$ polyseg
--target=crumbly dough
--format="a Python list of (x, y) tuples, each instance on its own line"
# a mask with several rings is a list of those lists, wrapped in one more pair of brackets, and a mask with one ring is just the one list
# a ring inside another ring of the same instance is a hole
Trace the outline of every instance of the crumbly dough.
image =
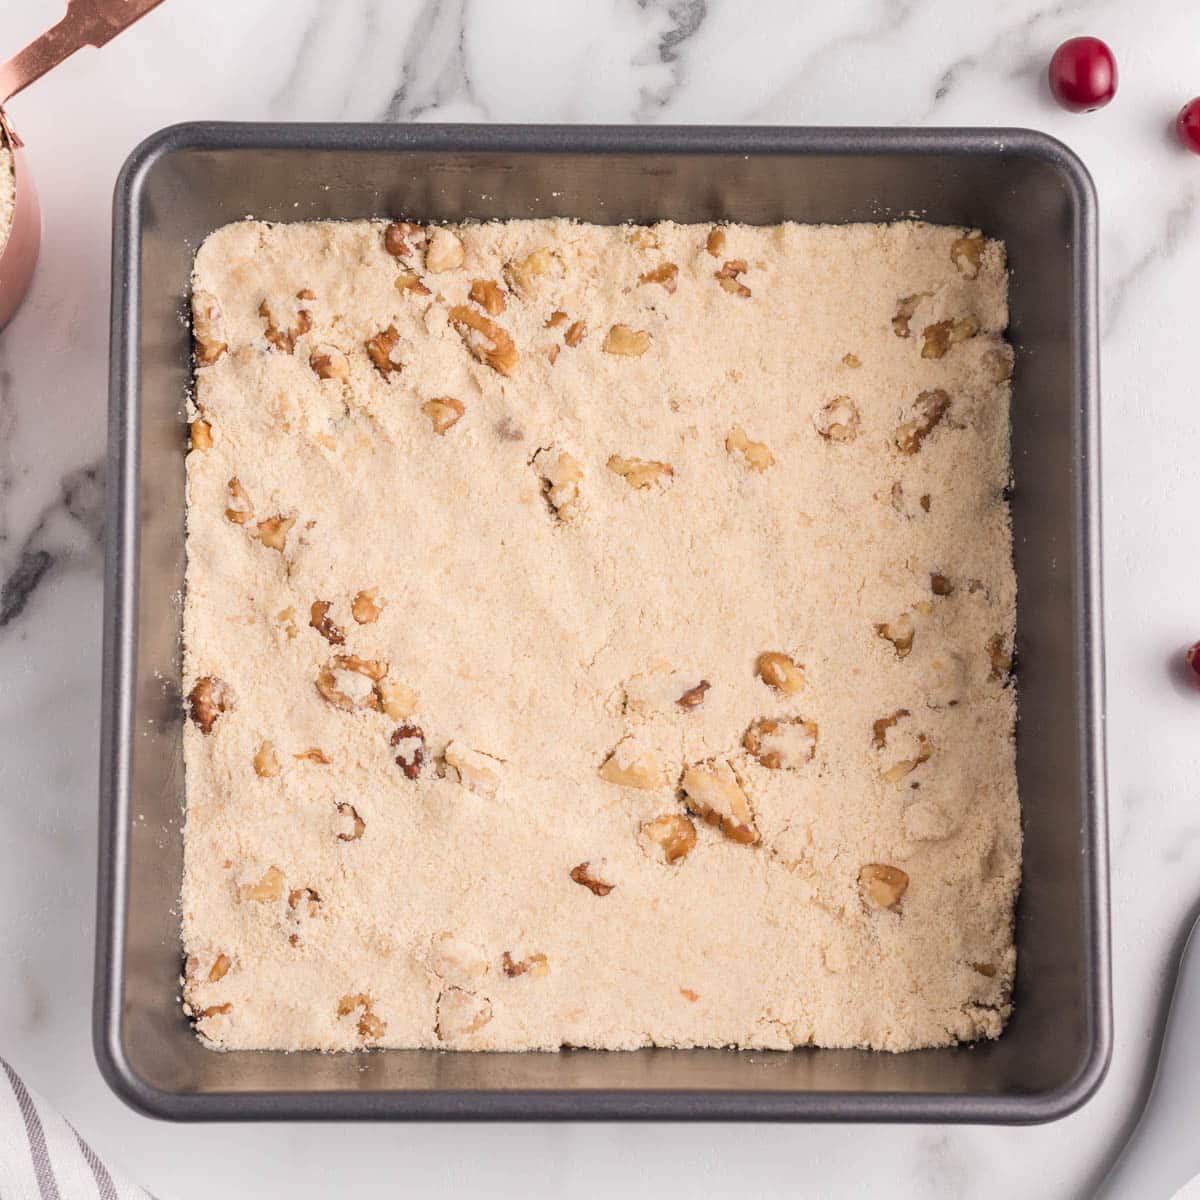
[(197, 361), (188, 484), (185, 650), (186, 866), (183, 886), (184, 1006), (209, 1044), (227, 1048), (432, 1047), (505, 1050), (676, 1046), (917, 1048), (999, 1035), (1010, 1010), (1020, 846), (1009, 663), (1016, 605), (1008, 510), (1010, 369), (1004, 246), (967, 231), (924, 224), (608, 227), (544, 220), (386, 231), (383, 222), (230, 225), (209, 236), (195, 259)]
[(5, 245), (9, 237), (13, 221), (15, 205), (15, 182), (13, 154), (6, 142), (0, 139), (0, 251)]

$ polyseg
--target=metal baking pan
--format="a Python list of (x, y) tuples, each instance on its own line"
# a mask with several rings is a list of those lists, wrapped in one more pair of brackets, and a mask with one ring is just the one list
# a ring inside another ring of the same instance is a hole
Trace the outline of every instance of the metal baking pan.
[[(1042, 134), (1019, 130), (529, 127), (190, 124), (166, 129), (137, 147), (124, 167), (115, 194), (98, 924), (94, 1036), (99, 1066), (114, 1089), (135, 1108), (166, 1118), (560, 1118), (1037, 1122), (1061, 1117), (1086, 1101), (1104, 1077), (1111, 1045), (1108, 889), (1102, 717), (1095, 191), (1086, 170), (1067, 148)], [(1013, 1019), (997, 1042), (900, 1054), (803, 1049), (788, 1053), (666, 1049), (515, 1054), (394, 1051), (353, 1054), (213, 1052), (200, 1046), (178, 1001), (182, 802), (180, 597), (184, 568), (184, 396), (191, 377), (187, 298), (193, 252), (210, 230), (247, 215), (282, 221), (398, 215), (434, 220), (569, 216), (591, 221), (847, 222), (907, 217), (977, 227), (1007, 242), (1011, 269), (1011, 336), (1017, 349), (1013, 404), (1013, 515), (1017, 577), (1020, 710), (1017, 757), (1025, 839), (1024, 878), (1016, 922), (1019, 959)]]

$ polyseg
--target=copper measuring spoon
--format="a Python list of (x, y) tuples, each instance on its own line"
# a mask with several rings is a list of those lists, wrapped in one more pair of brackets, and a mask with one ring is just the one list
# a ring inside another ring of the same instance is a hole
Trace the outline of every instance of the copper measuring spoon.
[(14, 96), (84, 45), (101, 47), (143, 15), (155, 8), (163, 0), (67, 0), (67, 10), (62, 20), (0, 66), (0, 131), (12, 152), (15, 189), (13, 219), (7, 240), (0, 251), (0, 328), (14, 315), (30, 285), (41, 242), (42, 220), (37, 195), (26, 158), (25, 147), (2, 108)]

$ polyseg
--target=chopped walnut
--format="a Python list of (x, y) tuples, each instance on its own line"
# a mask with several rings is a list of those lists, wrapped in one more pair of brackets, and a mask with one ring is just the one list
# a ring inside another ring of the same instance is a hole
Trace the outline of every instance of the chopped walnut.
[(569, 521), (580, 511), (582, 502), (580, 487), (583, 477), (582, 467), (576, 458), (568, 452), (549, 447), (539, 449), (533, 457), (532, 464), (542, 481), (542, 492), (553, 511), (561, 520)]
[(609, 330), (602, 344), (602, 350), (606, 353), (615, 355), (636, 357), (645, 354), (651, 343), (651, 336), (648, 332), (636, 330), (624, 324), (615, 324)]
[(439, 1041), (447, 1043), (464, 1039), (477, 1032), (492, 1020), (493, 1013), (490, 1001), (461, 988), (452, 986), (444, 989), (437, 998), (435, 1032)]
[(981, 365), (993, 381), (1000, 384), (1012, 378), (1014, 362), (1013, 350), (1008, 345), (1000, 345), (984, 352), (981, 356)]
[(908, 709), (900, 708), (887, 716), (874, 720), (872, 728), (873, 732), (872, 743), (876, 749), (882, 749), (886, 747), (889, 730), (895, 727), (900, 720), (911, 715)]
[(741, 459), (746, 466), (759, 473), (765, 472), (775, 461), (769, 447), (763, 442), (750, 441), (742, 426), (734, 426), (726, 436), (725, 445), (727, 452)]
[(489, 973), (489, 962), (478, 946), (455, 936), (452, 932), (445, 930), (435, 934), (430, 940), (428, 949), (421, 956), (427, 969), (444, 982), (468, 986)]
[(928, 359), (941, 359), (951, 347), (975, 336), (979, 330), (978, 322), (972, 317), (949, 319), (926, 326), (923, 332), (923, 342), (921, 357)]
[(393, 324), (377, 333), (365, 343), (368, 356), (378, 372), (386, 380), (393, 374), (402, 371), (404, 364), (399, 354), (400, 334)]
[(190, 448), (199, 451), (206, 451), (212, 448), (213, 442), (210, 424), (206, 420), (199, 418), (190, 423), (189, 429), (190, 439)]
[(346, 383), (350, 377), (350, 365), (348, 357), (340, 350), (332, 346), (323, 344), (314, 348), (310, 353), (309, 362), (310, 367), (321, 380), (333, 380)]
[(253, 764), (256, 775), (261, 778), (273, 778), (280, 774), (280, 765), (278, 757), (273, 745), (270, 741), (264, 741), (257, 750), (253, 758)]
[(981, 258), (985, 243), (983, 235), (978, 232), (956, 239), (950, 246), (950, 257), (958, 271), (969, 279), (977, 278), (981, 265)]
[(914, 757), (901, 760), (882, 771), (881, 776), (886, 783), (899, 783), (915, 770), (919, 766), (929, 760), (932, 754), (933, 748), (926, 735), (918, 733), (915, 738), (916, 744), (916, 752)]
[(748, 270), (747, 261), (740, 259), (726, 261), (718, 271), (714, 272), (714, 276), (722, 289), (731, 294), (744, 298), (749, 298), (752, 294), (750, 288), (740, 281), (739, 276)]
[(465, 261), (465, 248), (461, 238), (446, 228), (435, 228), (429, 237), (425, 255), (425, 269), (433, 274), (459, 269)]
[(227, 350), (221, 310), (215, 296), (202, 290), (194, 293), (192, 299), (193, 341), (193, 352), (197, 366), (209, 366), (216, 362)]
[(311, 747), (303, 751), (295, 754), (292, 757), (297, 760), (308, 761), (322, 765), (329, 765), (332, 761), (319, 747)]
[(558, 345), (551, 345), (546, 352), (546, 357), (552, 366), (556, 363), (562, 348)]
[(785, 718), (761, 718), (750, 724), (743, 737), (743, 746), (763, 767), (774, 770), (795, 770), (814, 759), (819, 735), (819, 728), (816, 722), (800, 717)]
[(666, 262), (639, 275), (639, 283), (643, 285), (652, 284), (660, 284), (668, 294), (674, 294), (677, 289), (678, 266), (671, 262)]
[(220, 1015), (226, 1015), (231, 1012), (233, 1007), (231, 1003), (225, 1003), (209, 1006), (203, 1009), (199, 1014), (199, 1019), (205, 1019)]
[(775, 651), (761, 653), (757, 658), (755, 671), (762, 681), (778, 691), (791, 695), (799, 692), (804, 683), (804, 667), (788, 655)]
[(415, 692), (405, 685), (384, 678), (377, 682), (376, 689), (383, 711), (387, 716), (395, 720), (405, 720), (415, 712), (417, 705), (417, 698)]
[(944, 597), (950, 596), (954, 590), (953, 585), (947, 576), (938, 572), (934, 572), (930, 574), (930, 587), (931, 591), (935, 596)]
[(644, 790), (651, 790), (665, 787), (669, 782), (666, 766), (652, 752), (645, 750), (640, 751), (632, 740), (627, 739), (619, 744), (599, 768), (600, 778), (615, 785)]
[(257, 522), (255, 536), (264, 546), (282, 553), (286, 546), (287, 537), (296, 520), (295, 516), (286, 517), (278, 514)]
[(220, 715), (231, 710), (235, 704), (235, 697), (232, 689), (224, 680), (212, 675), (199, 678), (189, 693), (190, 717), (204, 735), (209, 735)]
[(449, 310), (448, 320), (459, 334), (470, 353), (479, 361), (505, 376), (511, 376), (520, 357), (512, 338), (507, 331), (476, 310), (466, 305), (457, 305)]
[(814, 414), (814, 424), (821, 437), (834, 442), (849, 442), (855, 440), (860, 431), (861, 419), (858, 408), (849, 396), (837, 395)]
[(726, 232), (721, 226), (714, 226), (706, 237), (706, 248), (708, 255), (718, 259), (724, 251), (726, 243)]
[(554, 272), (558, 261), (557, 255), (546, 247), (535, 249), (521, 261), (513, 260), (508, 263), (504, 270), (505, 277), (510, 286), (521, 295), (528, 296), (533, 292), (539, 279)]
[(636, 248), (645, 250), (658, 249), (660, 244), (657, 235), (650, 229), (643, 226), (630, 226), (626, 235), (626, 240)]
[(677, 814), (668, 814), (644, 823), (641, 827), (641, 832), (660, 848), (667, 863), (673, 863), (687, 856), (695, 846), (696, 834), (694, 825), (687, 817)]
[(679, 991), (681, 996), (689, 1002), (694, 1003), (700, 999), (700, 995), (692, 989), (680, 986)]
[(228, 972), (232, 964), (230, 958), (222, 952), (216, 956), (208, 976), (209, 982), (219, 982)]
[(402, 221), (389, 223), (383, 233), (384, 246), (387, 253), (397, 258), (410, 256), (413, 252), (413, 245), (419, 245), (426, 240), (426, 232), (421, 226), (410, 222)]
[(742, 844), (752, 844), (760, 839), (747, 796), (731, 766), (726, 762), (713, 762), (690, 766), (684, 772), (680, 783), (686, 807), (706, 822), (718, 828), (729, 839)]
[(506, 306), (504, 295), (498, 283), (493, 280), (478, 279), (473, 281), (468, 294), (469, 299), (480, 306), (487, 313), (491, 316), (501, 315), (505, 310)]
[(423, 732), (419, 727), (410, 724), (401, 726), (394, 730), (390, 738), (389, 744), (395, 752), (395, 761), (407, 779), (416, 780), (419, 776), (425, 761), (425, 740)]
[(272, 865), (264, 873), (256, 883), (241, 886), (239, 890), (241, 899), (264, 903), (277, 901), (283, 896), (284, 874), (277, 866)]
[(554, 310), (544, 323), (544, 328), (554, 328), (564, 323), (569, 319), (567, 313), (562, 310)]
[(564, 342), (568, 347), (577, 348), (587, 335), (587, 326), (585, 321), (581, 320), (577, 320), (569, 326), (564, 336)]
[(702, 679), (697, 685), (686, 690), (676, 701), (676, 705), (686, 710), (692, 710), (701, 706), (711, 685), (708, 680)]
[(468, 789), (486, 794), (494, 794), (500, 783), (501, 761), (491, 756), (471, 749), (451, 740), (445, 747), (444, 756), (447, 777), (455, 780)]
[(1007, 681), (1011, 673), (1012, 667), (1012, 656), (1007, 647), (1007, 639), (1001, 634), (996, 634), (991, 637), (987, 645), (987, 649), (990, 665), (989, 680), (994, 681)]
[(309, 919), (314, 919), (319, 915), (321, 899), (318, 893), (310, 887), (304, 887), (291, 890), (288, 896), (288, 908), (300, 915), (307, 915)]
[(351, 612), (354, 620), (361, 625), (373, 623), (377, 621), (383, 609), (383, 602), (379, 600), (377, 588), (360, 590), (354, 597), (351, 604)]
[(841, 361), (847, 368), (856, 369), (861, 367), (861, 361), (856, 354), (848, 352), (843, 357)]
[(924, 441), (943, 418), (950, 406), (950, 397), (943, 389), (934, 389), (921, 392), (913, 405), (913, 418), (899, 426), (895, 432), (895, 445), (903, 455), (913, 455), (919, 451)]
[(320, 669), (316, 681), (316, 688), (323, 698), (336, 707), (348, 711), (360, 708), (378, 709), (381, 705), (375, 687), (386, 673), (386, 666), (374, 660), (364, 660), (354, 655), (337, 656)]
[(421, 406), (421, 411), (430, 419), (434, 433), (442, 436), (461, 419), (465, 412), (465, 407), (462, 402), (452, 397), (438, 397), (425, 402)]
[[(266, 299), (259, 304), (258, 315), (267, 322), (264, 332), (265, 339), (277, 350), (290, 355), (294, 351), (296, 340), (312, 329), (311, 314), (304, 308), (298, 311), (295, 323), (289, 327), (281, 329), (277, 326)], [(314, 299), (311, 292), (306, 295), (302, 292), (300, 298)]]
[(903, 613), (895, 620), (888, 623), (877, 623), (874, 630), (878, 636), (892, 643), (897, 658), (904, 659), (911, 651), (915, 637), (915, 629), (911, 614)]
[(899, 337), (907, 339), (910, 335), (910, 329), (909, 324), (922, 300), (929, 298), (930, 293), (922, 292), (901, 299), (898, 303), (896, 312), (892, 319), (893, 332)]
[(867, 864), (860, 869), (858, 879), (865, 896), (877, 907), (894, 911), (899, 911), (900, 902), (908, 886), (909, 876), (902, 870), (893, 866), (882, 864)]
[(276, 619), (280, 624), (286, 636), (289, 640), (293, 639), (297, 636), (299, 631), (295, 623), (295, 608), (290, 606), (278, 612)]
[(592, 863), (585, 861), (572, 868), (569, 874), (571, 879), (576, 883), (586, 888), (599, 897), (604, 897), (611, 893), (616, 885), (603, 882), (592, 873)]
[(331, 644), (336, 645), (342, 645), (345, 641), (344, 631), (332, 621), (328, 615), (329, 610), (332, 606), (331, 602), (318, 600), (313, 602), (310, 609), (310, 627), (315, 630)]
[(358, 840), (362, 837), (365, 831), (365, 823), (354, 806), (346, 802), (339, 802), (336, 806), (339, 828), (336, 839), (346, 842)]
[(528, 974), (534, 978), (543, 978), (549, 973), (549, 964), (547, 956), (543, 953), (533, 953), (520, 960), (514, 961), (509, 951), (503, 951), (501, 962), (503, 972), (506, 977), (513, 978)]
[(338, 1001), (337, 1014), (339, 1018), (352, 1014), (356, 1011), (361, 1010), (356, 1028), (359, 1036), (364, 1042), (375, 1041), (382, 1037), (386, 1030), (386, 1024), (373, 1011), (372, 1001), (369, 996), (363, 993), (343, 995)]
[(238, 478), (234, 477), (228, 481), (227, 488), (229, 498), (225, 510), (225, 518), (234, 524), (245, 525), (253, 517), (253, 506), (248, 494)]
[(403, 270), (396, 277), (394, 286), (401, 293), (410, 293), (421, 296), (431, 295), (430, 289), (424, 285), (418, 272), (414, 270)]
[(636, 489), (648, 488), (656, 484), (663, 485), (675, 473), (669, 464), (654, 460), (645, 460), (634, 458), (627, 459), (618, 455), (611, 455), (606, 464), (608, 469), (624, 478), (627, 484)]

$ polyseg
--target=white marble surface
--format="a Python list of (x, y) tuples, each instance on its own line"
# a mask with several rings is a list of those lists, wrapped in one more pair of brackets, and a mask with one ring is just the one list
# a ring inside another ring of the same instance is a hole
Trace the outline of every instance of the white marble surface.
[[(90, 1138), (162, 1197), (254, 1196), (262, 1200), (343, 1194), (547, 1195), (1086, 1196), (1139, 1105), (1177, 941), (1200, 896), (1200, 689), (1190, 692), (1169, 663), (1200, 631), (1200, 407), (1196, 387), (1197, 281), (1200, 277), (1200, 159), (1180, 153), (1167, 134), (1173, 112), (1200, 89), (1196, 6), (1177, 0), (1139, 2), (904, 0), (770, 0), (542, 0), (538, 3), (390, 0), (171, 0), (102, 52), (85, 51), (18, 99), (11, 112), (30, 146), (45, 205), (46, 240), (34, 290), (20, 317), (0, 337), (0, 879), (0, 1050)], [(1074, 145), (1094, 173), (1101, 197), (1107, 621), (1117, 1047), (1101, 1093), (1077, 1115), (1045, 1128), (498, 1126), (163, 1126), (133, 1114), (106, 1090), (90, 1048), (101, 568), (100, 527), (106, 387), (110, 192), (122, 159), (146, 133), (188, 118), (1033, 125)], [(1041, 80), (1048, 55), (1061, 38), (1084, 31), (1107, 38), (1121, 61), (1121, 95), (1106, 113), (1076, 118), (1053, 108)], [(0, 53), (9, 53), (58, 16), (60, 0), (1, 0)]]

